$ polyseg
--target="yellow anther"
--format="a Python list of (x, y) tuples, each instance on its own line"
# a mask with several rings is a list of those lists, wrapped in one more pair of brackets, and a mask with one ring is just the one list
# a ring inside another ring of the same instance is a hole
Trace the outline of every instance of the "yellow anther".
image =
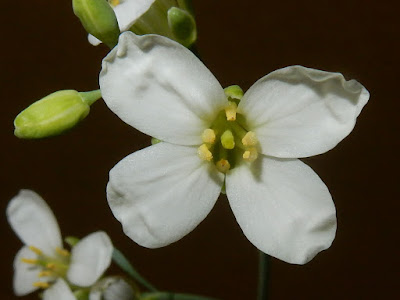
[(41, 281), (37, 282), (34, 282), (33, 285), (35, 287), (46, 289), (47, 288), (50, 286), (49, 283), (45, 282), (40, 282)]
[(230, 130), (226, 130), (221, 136), (221, 142), (222, 146), (226, 149), (233, 149), (235, 146), (234, 136)]
[(54, 270), (56, 266), (55, 265), (54, 263), (47, 263), (46, 266), (46, 268), (50, 270)]
[(207, 161), (211, 161), (213, 159), (213, 155), (212, 154), (209, 150), (206, 144), (202, 144), (198, 149), (197, 153), (200, 158), (201, 159)]
[(249, 132), (248, 131), (244, 137), (243, 136), (242, 142), (244, 146), (255, 146), (258, 142), (258, 140), (254, 132), (250, 131)]
[(21, 262), (29, 264), (38, 264), (39, 261), (37, 259), (21, 258)]
[(48, 277), (52, 275), (53, 273), (51, 271), (47, 271), (46, 270), (39, 272), (38, 277)]
[(36, 247), (34, 246), (29, 246), (29, 248), (30, 250), (38, 255), (41, 255), (42, 253), (42, 251)]
[(109, 0), (110, 5), (114, 7), (115, 7), (120, 4), (120, 1), (118, 0)]
[(63, 256), (69, 256), (70, 254), (68, 250), (58, 247), (55, 249), (57, 253)]
[(225, 109), (226, 117), (228, 121), (234, 121), (236, 120), (237, 104), (235, 102), (229, 101), (228, 101), (229, 103), (227, 107)]
[(213, 144), (215, 142), (216, 136), (215, 131), (211, 129), (205, 129), (202, 134), (202, 140), (204, 143), (208, 143)]
[(230, 164), (228, 160), (224, 159), (219, 160), (216, 164), (216, 166), (218, 170), (219, 171), (223, 173), (224, 173), (228, 172), (230, 168)]
[(257, 152), (256, 148), (253, 147), (246, 150), (243, 154), (243, 158), (245, 161), (252, 162), (256, 160), (258, 156), (258, 152)]

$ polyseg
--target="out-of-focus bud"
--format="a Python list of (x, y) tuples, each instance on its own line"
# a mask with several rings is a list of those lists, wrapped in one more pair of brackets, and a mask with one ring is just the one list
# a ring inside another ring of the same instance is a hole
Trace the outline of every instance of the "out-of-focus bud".
[(116, 276), (111, 276), (103, 279), (97, 282), (91, 289), (89, 298), (92, 300), (116, 300), (114, 299), (123, 300), (134, 300), (138, 299), (139, 295), (138, 289), (133, 283), (122, 277)]
[(82, 24), (86, 31), (107, 45), (112, 48), (118, 43), (118, 39), (120, 32), (117, 20), (114, 11), (110, 5), (107, 0), (73, 0), (73, 9), (75, 14), (80, 20)]
[(195, 42), (197, 38), (197, 34), (196, 23), (192, 15), (188, 12), (182, 9), (175, 7), (173, 7), (168, 10), (168, 23), (171, 30), (174, 36), (176, 41), (187, 47), (191, 46)]
[(88, 92), (78, 92), (74, 90), (61, 90), (51, 94), (34, 103), (24, 110), (15, 118), (14, 123), (15, 129), (14, 133), (16, 137), (27, 139), (35, 139), (48, 137), (58, 135), (70, 129), (76, 125), (89, 114), (91, 104), (102, 97), (100, 90)]

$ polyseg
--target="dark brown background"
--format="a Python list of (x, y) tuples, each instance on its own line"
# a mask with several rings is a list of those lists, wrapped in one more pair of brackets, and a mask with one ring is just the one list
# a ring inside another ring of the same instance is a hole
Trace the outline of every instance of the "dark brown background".
[[(398, 93), (399, 17), (393, 1), (340, 0), (334, 1), (216, 1), (196, 0), (199, 33), (198, 47), (206, 64), (224, 86), (238, 84), (246, 89), (260, 77), (278, 68), (294, 64), (343, 73), (348, 79), (355, 78), (367, 87), (371, 94), (371, 100), (362, 113), (352, 134), (333, 150), (323, 155), (306, 160), (330, 188), (337, 208), (338, 232), (332, 247), (304, 266), (295, 266), (273, 259), (270, 291), (271, 299), (389, 299), (398, 293), (399, 265), (398, 237), (399, 207), (398, 203), (399, 101)], [(179, 242), (161, 249), (149, 250), (138, 246), (122, 233), (119, 222), (114, 219), (107, 205), (104, 192), (109, 169), (126, 155), (148, 145), (150, 139), (125, 124), (109, 111), (101, 100), (93, 106), (91, 114), (79, 127), (62, 137), (39, 141), (19, 140), (13, 136), (13, 118), (33, 101), (57, 90), (70, 88), (82, 91), (96, 89), (101, 60), (107, 53), (106, 47), (92, 47), (87, 43), (85, 33), (72, 11), (70, 1), (35, 0), (7, 2), (2, 6), (1, 104), (1, 136), (2, 144), (1, 167), (1, 256), (0, 299), (14, 299), (11, 286), (13, 257), (21, 244), (7, 224), (4, 213), (8, 200), (22, 188), (34, 189), (46, 199), (56, 214), (64, 235), (82, 236), (99, 229), (107, 230), (117, 247), (127, 253), (138, 269), (159, 288), (204, 294), (225, 299), (255, 299), (256, 287), (257, 251), (241, 233), (225, 198), (221, 197), (213, 211), (197, 229)], [(35, 295), (22, 299), (38, 299)]]

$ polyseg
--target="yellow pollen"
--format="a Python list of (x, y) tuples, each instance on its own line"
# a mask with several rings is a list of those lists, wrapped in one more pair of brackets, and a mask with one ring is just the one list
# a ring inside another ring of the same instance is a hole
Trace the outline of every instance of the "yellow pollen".
[(202, 134), (202, 139), (204, 143), (208, 143), (212, 144), (214, 143), (216, 138), (216, 134), (215, 134), (214, 130), (210, 129), (205, 129)]
[(255, 146), (258, 142), (257, 138), (254, 132), (250, 131), (249, 132), (248, 131), (244, 137), (243, 136), (242, 142), (244, 146)]
[(45, 271), (47, 270), (39, 272), (38, 277), (48, 277), (52, 275), (53, 273), (50, 271)]
[(39, 261), (37, 259), (21, 258), (21, 262), (29, 264), (37, 264)]
[(234, 121), (236, 120), (237, 104), (235, 102), (229, 101), (228, 101), (229, 103), (227, 107), (225, 109), (226, 117), (228, 121)]
[(200, 158), (201, 159), (207, 161), (211, 161), (213, 159), (213, 155), (212, 154), (209, 150), (206, 144), (202, 144), (198, 149), (197, 153)]
[(46, 266), (46, 268), (50, 270), (54, 270), (55, 268), (55, 264), (53, 263), (48, 263)]
[(225, 173), (230, 170), (230, 165), (229, 161), (225, 159), (223, 159), (219, 160), (216, 164), (216, 166), (218, 170), (219, 171), (223, 173)]
[(257, 152), (256, 148), (253, 147), (248, 149), (243, 153), (243, 158), (245, 161), (252, 162), (256, 160), (258, 156), (258, 152)]
[(57, 253), (63, 256), (68, 256), (70, 255), (69, 251), (62, 248), (57, 247), (56, 249), (55, 249)]
[(42, 251), (36, 247), (34, 246), (29, 246), (29, 248), (30, 250), (38, 255), (41, 255), (42, 253)]
[(111, 5), (111, 6), (115, 7), (120, 4), (120, 1), (118, 0), (109, 0), (109, 2)]
[(40, 282), (40, 281), (38, 282), (34, 282), (33, 285), (35, 287), (37, 287), (45, 289), (49, 287), (50, 286), (49, 283), (45, 282)]

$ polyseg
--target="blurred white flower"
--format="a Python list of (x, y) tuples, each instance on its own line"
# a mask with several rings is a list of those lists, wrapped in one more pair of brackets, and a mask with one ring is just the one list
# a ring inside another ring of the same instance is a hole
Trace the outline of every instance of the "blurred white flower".
[[(7, 216), (9, 224), (25, 245), (18, 252), (14, 261), (14, 275), (13, 286), (16, 295), (22, 296), (41, 288), (45, 288), (44, 297), (49, 293), (65, 294), (65, 299), (72, 299), (65, 290), (65, 282), (56, 281), (61, 278), (66, 279), (73, 285), (80, 287), (87, 287), (95, 283), (111, 263), (113, 247), (110, 239), (106, 233), (101, 231), (90, 234), (81, 240), (72, 248), (71, 253), (64, 249), (58, 224), (54, 215), (44, 200), (37, 194), (30, 190), (22, 190), (9, 203), (7, 209)], [(64, 299), (64, 298), (46, 298), (49, 299)]]
[(144, 133), (164, 141), (127, 156), (111, 170), (107, 191), (108, 202), (114, 215), (122, 224), (125, 233), (138, 244), (151, 248), (162, 247), (178, 240), (191, 231), (205, 218), (215, 204), (225, 180), (226, 193), (233, 212), (246, 237), (261, 251), (287, 262), (301, 264), (308, 262), (318, 253), (331, 245), (336, 233), (336, 212), (331, 196), (326, 186), (312, 169), (297, 159), (320, 154), (333, 148), (352, 131), (357, 117), (370, 97), (368, 91), (355, 80), (346, 81), (342, 75), (296, 66), (287, 67), (273, 72), (258, 80), (243, 96), (226, 96), (222, 87), (209, 70), (188, 50), (179, 44), (164, 37), (154, 35), (138, 36), (126, 31), (120, 37), (119, 43), (104, 60), (100, 80), (102, 96), (109, 108), (127, 123)]

